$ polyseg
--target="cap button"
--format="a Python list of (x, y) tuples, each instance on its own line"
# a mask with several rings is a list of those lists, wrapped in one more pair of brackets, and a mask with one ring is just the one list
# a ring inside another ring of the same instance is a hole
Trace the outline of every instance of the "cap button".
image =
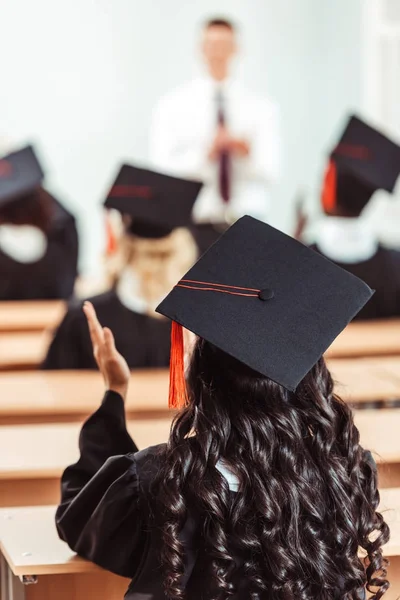
[(271, 289), (265, 288), (267, 289), (260, 290), (259, 294), (258, 295), (259, 299), (263, 301), (272, 300), (270, 299), (274, 298), (274, 291)]

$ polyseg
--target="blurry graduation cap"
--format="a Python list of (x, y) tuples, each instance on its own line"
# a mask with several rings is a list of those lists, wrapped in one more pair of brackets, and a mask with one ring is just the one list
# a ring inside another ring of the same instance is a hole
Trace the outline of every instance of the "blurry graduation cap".
[(184, 395), (182, 326), (193, 332), (253, 369), (292, 391), (316, 363), (333, 341), (370, 298), (373, 292), (365, 283), (299, 242), (268, 225), (247, 215), (236, 222), (200, 259), (178, 283), (156, 310), (173, 321), (171, 341), (170, 407), (182, 407)]
[(128, 231), (140, 237), (159, 238), (168, 235), (174, 228), (190, 226), (193, 206), (202, 186), (202, 182), (182, 179), (125, 164), (121, 168), (116, 179), (109, 192), (104, 207), (115, 209), (124, 215), (129, 215), (132, 219)]
[(322, 198), (323, 209), (328, 214), (332, 214), (338, 207), (351, 215), (359, 215), (368, 202), (375, 191), (381, 189), (392, 193), (400, 171), (400, 147), (391, 140), (355, 116), (351, 116), (347, 124), (338, 144), (331, 154), (330, 161), (325, 176)]
[(13, 152), (1, 158), (0, 159), (0, 205), (5, 204), (11, 201), (19, 198), (35, 190), (42, 182), (44, 174), (33, 148), (30, 145), (20, 150)]

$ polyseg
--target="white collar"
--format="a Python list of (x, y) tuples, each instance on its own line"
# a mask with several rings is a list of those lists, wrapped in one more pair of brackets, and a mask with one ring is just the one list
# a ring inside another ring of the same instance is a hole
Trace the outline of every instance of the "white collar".
[(229, 486), (229, 490), (237, 492), (239, 489), (239, 480), (236, 475), (232, 472), (223, 459), (219, 459), (216, 465), (216, 468), (227, 481)]
[(27, 225), (19, 225), (5, 224), (0, 226), (0, 246), (3, 252), (9, 256), (15, 261), (28, 264), (38, 262), (45, 255), (47, 248), (47, 239), (45, 235), (39, 228)]
[(139, 280), (137, 276), (131, 268), (126, 268), (122, 272), (116, 287), (116, 293), (120, 301), (125, 307), (134, 312), (141, 314), (145, 314), (148, 309), (147, 303), (144, 298), (140, 295), (139, 288)]
[(220, 90), (224, 95), (227, 95), (237, 88), (237, 82), (230, 76), (221, 81), (214, 80), (210, 75), (206, 74), (197, 78), (197, 82), (202, 86), (208, 89), (211, 93), (215, 93)]
[(149, 302), (143, 297), (140, 291), (140, 280), (133, 268), (127, 267), (122, 272), (119, 278), (116, 288), (116, 294), (122, 304), (131, 311), (141, 314), (151, 315), (152, 310), (154, 311), (156, 306), (164, 299), (166, 294), (160, 298), (154, 304), (153, 310), (149, 305)]
[(352, 218), (324, 216), (319, 220), (315, 229), (316, 243), (320, 251), (328, 258), (336, 262), (350, 264), (367, 261), (377, 252), (378, 246), (378, 240), (371, 227), (363, 217), (356, 218)]

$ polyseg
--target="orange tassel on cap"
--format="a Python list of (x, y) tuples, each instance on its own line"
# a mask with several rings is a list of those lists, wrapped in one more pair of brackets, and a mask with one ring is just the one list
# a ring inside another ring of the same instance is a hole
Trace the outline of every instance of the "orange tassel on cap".
[(332, 214), (335, 208), (336, 204), (336, 196), (337, 178), (336, 165), (334, 161), (330, 160), (329, 164), (325, 173), (323, 189), (322, 194), (322, 204), (324, 211), (328, 214)]
[(172, 321), (171, 334), (170, 374), (169, 401), (169, 409), (181, 409), (188, 405), (188, 396), (185, 378), (184, 361), (184, 348), (183, 331), (182, 326), (174, 321)]
[(109, 256), (115, 253), (117, 249), (117, 242), (115, 234), (113, 228), (110, 216), (106, 214), (106, 252), (107, 256)]

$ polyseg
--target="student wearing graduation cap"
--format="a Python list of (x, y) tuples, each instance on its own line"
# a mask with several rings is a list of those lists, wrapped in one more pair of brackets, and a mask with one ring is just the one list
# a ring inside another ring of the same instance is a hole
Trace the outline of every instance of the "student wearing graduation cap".
[[(91, 299), (101, 321), (113, 330), (118, 346), (123, 353), (131, 369), (144, 368), (167, 367), (169, 363), (170, 347), (170, 322), (154, 311), (175, 282), (197, 259), (197, 247), (189, 228), (192, 208), (202, 184), (196, 181), (184, 180), (128, 165), (123, 165), (105, 201), (105, 207), (122, 215), (122, 234), (117, 240), (114, 236), (115, 228), (110, 230), (108, 262), (112, 289)], [(43, 365), (44, 369), (96, 369), (89, 332), (81, 303), (74, 302), (56, 332)], [(140, 344), (132, 344), (132, 340), (140, 340)]]
[(77, 272), (78, 250), (78, 240), (75, 219), (60, 203), (42, 187), (44, 173), (33, 148), (29, 146), (18, 151), (12, 152), (0, 159), (0, 300), (67, 299), (72, 296)]
[[(378, 600), (388, 587), (382, 549), (390, 534), (378, 510), (377, 472), (370, 453), (361, 448), (350, 408), (333, 393), (333, 381), (322, 356), (335, 338), (374, 293), (365, 283), (288, 236), (251, 217), (244, 217), (229, 229), (176, 284), (157, 310), (172, 320), (169, 407), (178, 409), (168, 442), (139, 452), (126, 430), (124, 406), (130, 371), (116, 348), (111, 330), (100, 325), (92, 304), (84, 306), (98, 363), (105, 381), (106, 392), (99, 409), (86, 421), (80, 434), (80, 461), (66, 469), (62, 478), (62, 499), (55, 518), (59, 534), (72, 549), (103, 567), (133, 580), (125, 597), (129, 600), (187, 599), (192, 600), (228, 599), (320, 600), (365, 598), (365, 588), (376, 590), (371, 598)], [(197, 335), (185, 382), (183, 327)], [(367, 552), (366, 562), (357, 556), (360, 546)], [(139, 347), (142, 340), (131, 337), (131, 343)]]
[(322, 204), (325, 215), (318, 224), (314, 248), (331, 260), (368, 283), (376, 292), (372, 300), (358, 313), (357, 318), (362, 319), (388, 318), (400, 315), (400, 252), (382, 247), (371, 225), (366, 221), (361, 214), (376, 190), (383, 189), (392, 193), (400, 171), (400, 147), (389, 139), (353, 115), (350, 119), (338, 144), (332, 153), (325, 177), (322, 196)]

